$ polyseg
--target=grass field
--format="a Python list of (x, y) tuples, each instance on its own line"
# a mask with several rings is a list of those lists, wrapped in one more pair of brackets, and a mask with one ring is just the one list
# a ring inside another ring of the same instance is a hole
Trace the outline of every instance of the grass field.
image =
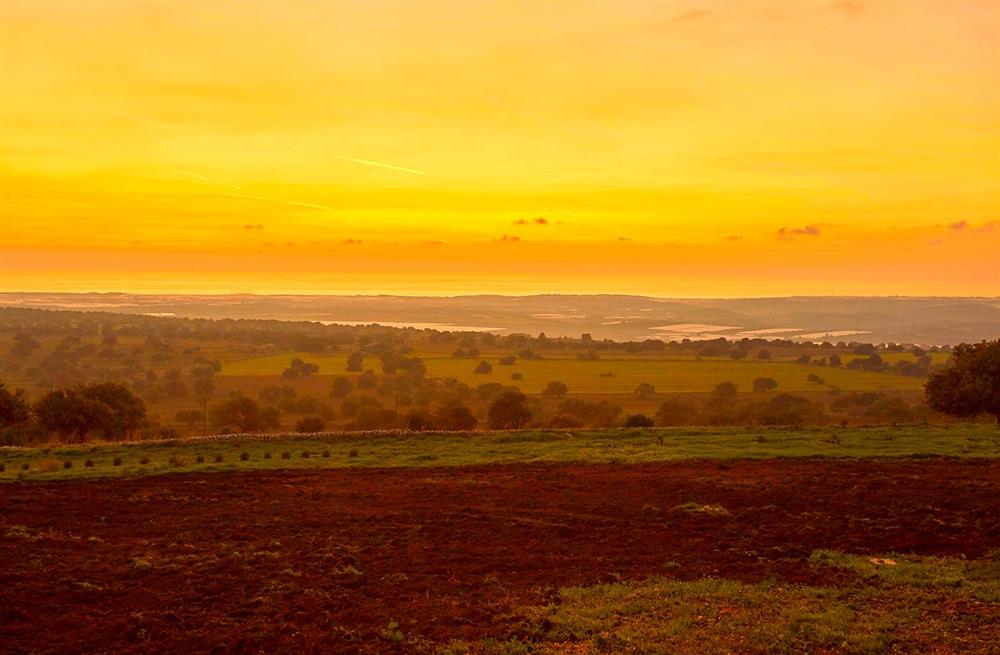
[(12, 449), (0, 449), (1, 481), (144, 476), (168, 473), (279, 469), (364, 467), (441, 467), (526, 462), (636, 463), (686, 459), (722, 459), (816, 457), (851, 458), (933, 456), (960, 457), (1000, 457), (1000, 431), (992, 424), (961, 424), (949, 426), (790, 429), (702, 428), (660, 428), (647, 430), (539, 431), (484, 433), (447, 433), (375, 434), (245, 437), (182, 440), (170, 442)]
[[(654, 384), (658, 392), (709, 392), (720, 382), (731, 381), (739, 385), (741, 391), (750, 391), (755, 377), (770, 377), (778, 381), (778, 391), (812, 391), (828, 387), (807, 381), (809, 374), (818, 374), (829, 385), (848, 391), (890, 390), (895, 391), (920, 391), (923, 387), (924, 379), (890, 374), (796, 364), (788, 361), (771, 361), (679, 358), (665, 359), (631, 358), (608, 358), (595, 361), (548, 357), (540, 360), (518, 360), (510, 366), (498, 365), (497, 358), (487, 356), (468, 359), (455, 358), (440, 354), (424, 353), (422, 357), (430, 377), (453, 378), (472, 386), (490, 382), (516, 385), (526, 393), (539, 393), (551, 381), (561, 381), (569, 387), (570, 393), (629, 394), (642, 382)], [(279, 376), (294, 357), (319, 365), (319, 375), (346, 375), (346, 354), (321, 356), (304, 353), (286, 353), (242, 360), (224, 364), (221, 376)], [(488, 374), (478, 374), (473, 371), (482, 358), (492, 363), (494, 369)], [(376, 357), (366, 359), (365, 367), (380, 371), (380, 363)], [(523, 380), (512, 381), (510, 375), (516, 372), (523, 374)]]

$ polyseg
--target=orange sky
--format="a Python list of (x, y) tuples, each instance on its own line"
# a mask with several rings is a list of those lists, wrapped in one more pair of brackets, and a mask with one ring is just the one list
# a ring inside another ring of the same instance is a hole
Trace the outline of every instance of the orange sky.
[(789, 294), (998, 295), (1000, 285), (1000, 3), (876, 2), (449, 3), (5, 2), (2, 11), (0, 286), (5, 290), (216, 292), (442, 293), (623, 292), (667, 296), (785, 295)]

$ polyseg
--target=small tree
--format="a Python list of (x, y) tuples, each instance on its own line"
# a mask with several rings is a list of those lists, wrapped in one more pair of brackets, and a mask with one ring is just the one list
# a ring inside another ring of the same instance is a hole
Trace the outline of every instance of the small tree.
[(492, 366), (488, 361), (483, 360), (475, 367), (474, 372), (477, 374), (489, 374), (492, 370)]
[(957, 417), (971, 417), (984, 413), (993, 415), (1000, 424), (1000, 340), (975, 344), (960, 344), (954, 349), (951, 362), (945, 369), (931, 374), (925, 386), (925, 392), (928, 402), (935, 410)]
[(738, 385), (730, 381), (726, 381), (716, 385), (713, 391), (713, 395), (718, 398), (735, 399), (737, 395)]
[(542, 392), (543, 395), (557, 398), (565, 396), (568, 392), (568, 386), (559, 381), (550, 381)]
[(5, 387), (4, 383), (0, 382), (0, 427), (6, 427), (16, 425), (24, 422), (28, 420), (30, 416), (30, 409), (24, 389), (18, 389), (12, 393)]
[(506, 391), (489, 405), (488, 416), (490, 427), (496, 429), (521, 429), (531, 420), (532, 415), (526, 406), (527, 397), (522, 393), (513, 391)]
[(352, 385), (349, 379), (345, 377), (338, 377), (333, 380), (333, 382), (330, 393), (331, 398), (343, 398), (350, 394), (352, 389)]
[(650, 428), (654, 426), (654, 420), (645, 414), (636, 414), (630, 415), (626, 418), (625, 427), (630, 428)]
[(310, 415), (299, 419), (295, 427), (297, 433), (313, 433), (322, 432), (327, 428), (324, 420), (321, 416), (315, 415)]
[(778, 382), (772, 378), (763, 377), (759, 377), (753, 380), (753, 390), (756, 392), (766, 392), (778, 388)]

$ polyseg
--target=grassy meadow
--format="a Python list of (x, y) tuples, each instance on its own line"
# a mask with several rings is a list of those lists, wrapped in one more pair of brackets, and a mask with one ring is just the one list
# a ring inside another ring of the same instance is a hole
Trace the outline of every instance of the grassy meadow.
[[(728, 358), (671, 357), (667, 358), (637, 357), (620, 353), (608, 354), (595, 361), (577, 359), (570, 353), (568, 357), (548, 356), (535, 360), (517, 359), (513, 365), (499, 365), (500, 353), (486, 353), (474, 358), (454, 358), (448, 352), (418, 352), (430, 377), (453, 378), (471, 386), (492, 382), (515, 385), (528, 394), (539, 394), (551, 380), (567, 384), (571, 393), (630, 394), (641, 383), (650, 383), (661, 393), (710, 392), (719, 382), (732, 381), (743, 391), (751, 391), (754, 378), (769, 377), (777, 380), (780, 392), (807, 392), (835, 387), (847, 391), (921, 391), (924, 379), (883, 373), (799, 364), (789, 361), (732, 360)], [(294, 357), (319, 365), (319, 376), (346, 375), (347, 353), (326, 355), (292, 352), (225, 362), (220, 377), (278, 377)], [(381, 370), (378, 358), (369, 356), (364, 364), (365, 369)], [(479, 361), (491, 362), (493, 369), (488, 373), (474, 373)], [(826, 384), (818, 384), (807, 379), (810, 374), (820, 375)], [(519, 372), (524, 378), (513, 381), (510, 376)], [(897, 359), (906, 358), (907, 353), (899, 353)]]
[(555, 430), (466, 433), (384, 433), (242, 436), (146, 443), (71, 445), (47, 448), (0, 448), (0, 481), (126, 477), (191, 472), (218, 472), (247, 470), (360, 467), (441, 467), (526, 462), (638, 463), (682, 459), (714, 459), (824, 457), (846, 458), (935, 456), (952, 457), (1000, 457), (1000, 429), (991, 424), (958, 424), (949, 426), (917, 426), (853, 428), (674, 428), (561, 431)]

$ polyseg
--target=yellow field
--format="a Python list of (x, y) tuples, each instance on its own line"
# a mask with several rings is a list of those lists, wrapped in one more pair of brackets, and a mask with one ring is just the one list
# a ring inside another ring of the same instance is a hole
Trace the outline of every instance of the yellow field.
[[(778, 391), (816, 391), (827, 388), (807, 380), (807, 375), (814, 373), (825, 379), (826, 384), (849, 391), (872, 390), (921, 390), (923, 379), (883, 373), (876, 373), (798, 364), (786, 361), (734, 361), (727, 359), (660, 359), (615, 357), (595, 361), (549, 358), (538, 360), (519, 360), (512, 366), (499, 365), (495, 353), (472, 359), (458, 359), (439, 353), (420, 354), (431, 377), (454, 378), (472, 386), (490, 382), (516, 385), (527, 393), (538, 393), (551, 381), (561, 381), (569, 387), (570, 393), (631, 393), (639, 383), (652, 383), (658, 392), (708, 392), (719, 382), (728, 380), (737, 383), (742, 391), (752, 391), (752, 381), (758, 377), (770, 377), (778, 381)], [(322, 376), (346, 375), (346, 354), (320, 356), (303, 353), (288, 353), (226, 363), (220, 374), (224, 376), (279, 376), (294, 356), (317, 365)], [(491, 374), (478, 374), (473, 371), (482, 358), (494, 365)], [(365, 367), (381, 373), (379, 360), (373, 357), (366, 360)], [(523, 380), (511, 381), (511, 374), (517, 372), (523, 375)]]

